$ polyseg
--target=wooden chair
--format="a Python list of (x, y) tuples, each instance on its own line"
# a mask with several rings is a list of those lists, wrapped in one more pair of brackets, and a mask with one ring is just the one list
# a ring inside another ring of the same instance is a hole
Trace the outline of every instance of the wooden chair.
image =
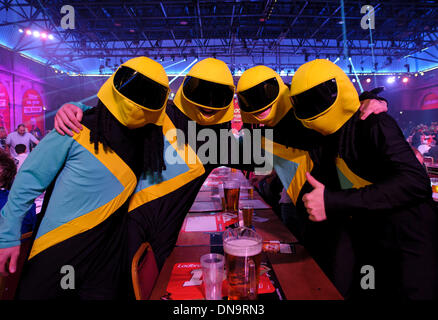
[(136, 300), (148, 300), (151, 294), (152, 290), (154, 286), (159, 273), (154, 254), (150, 245), (148, 242), (144, 242), (137, 251), (133, 259), (131, 269), (133, 286), (135, 294)]
[(0, 276), (0, 300), (13, 300), (15, 295), (16, 290), (18, 286), (19, 281), (23, 266), (28, 257), (32, 242), (31, 240), (32, 232), (27, 233), (22, 235), (21, 240), (22, 240), (20, 250), (20, 252), (17, 263), (17, 269), (15, 273), (4, 277)]

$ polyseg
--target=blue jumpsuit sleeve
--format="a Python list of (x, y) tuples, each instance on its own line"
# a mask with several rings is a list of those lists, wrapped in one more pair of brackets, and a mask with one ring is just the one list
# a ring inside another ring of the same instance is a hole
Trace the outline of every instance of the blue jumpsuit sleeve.
[(92, 107), (84, 104), (80, 102), (69, 102), (69, 104), (72, 104), (78, 107), (83, 111), (88, 111), (86, 110), (92, 109)]
[(74, 140), (68, 136), (62, 136), (53, 130), (45, 137), (41, 141), (33, 151), (29, 155), (14, 180), (7, 202), (0, 212), (0, 248), (5, 248), (20, 245), (21, 229), (22, 223), (24, 218), (38, 196), (45, 191), (55, 178), (67, 160), (69, 152)]

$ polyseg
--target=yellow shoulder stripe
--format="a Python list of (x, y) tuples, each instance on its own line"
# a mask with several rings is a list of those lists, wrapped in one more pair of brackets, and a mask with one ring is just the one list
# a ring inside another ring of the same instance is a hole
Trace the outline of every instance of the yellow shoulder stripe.
[(360, 177), (350, 170), (350, 169), (342, 158), (338, 157), (336, 159), (336, 166), (345, 177), (347, 179), (352, 183), (352, 187), (358, 189), (372, 184), (372, 183)]
[(314, 165), (308, 152), (304, 150), (299, 149), (282, 145), (265, 138), (263, 138), (262, 143), (262, 147), (265, 148), (265, 140), (272, 144), (273, 148), (273, 154), (281, 158), (294, 163), (298, 165), (297, 169), (290, 184), (287, 188), (287, 192), (293, 203), (296, 204), (299, 194), (302, 188), (306, 181), (306, 172), (311, 172)]
[(189, 169), (188, 171), (173, 178), (153, 185), (139, 191), (134, 194), (130, 200), (129, 211), (131, 211), (146, 203), (170, 193), (176, 190), (182, 186), (202, 175), (205, 173), (204, 167), (193, 149), (186, 143), (182, 148), (178, 148), (176, 135), (166, 134), (173, 130), (176, 134), (176, 128), (166, 113), (164, 118), (163, 127), (163, 135), (167, 137), (171, 136), (172, 140), (168, 142), (175, 149), (179, 155), (186, 163)]

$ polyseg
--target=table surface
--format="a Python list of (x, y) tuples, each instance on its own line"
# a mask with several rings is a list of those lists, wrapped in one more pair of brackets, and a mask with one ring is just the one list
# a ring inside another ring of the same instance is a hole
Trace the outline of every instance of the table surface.
[[(287, 300), (315, 300), (322, 299), (327, 300), (342, 299), (341, 295), (304, 248), (300, 245), (295, 245), (296, 249), (296, 254), (267, 254), (268, 258), (271, 263), (278, 280)], [(188, 232), (180, 231), (175, 248), (167, 259), (159, 275), (151, 296), (151, 300), (158, 300), (166, 294), (166, 290), (173, 267), (177, 263), (198, 261), (202, 255), (210, 252), (210, 232)], [(254, 211), (256, 216), (269, 219), (267, 222), (254, 222), (255, 231), (260, 234), (264, 241), (271, 240), (277, 240), (285, 242), (296, 242), (297, 240), (271, 209), (258, 209)], [(206, 195), (202, 191), (195, 201), (206, 201)], [(190, 216), (200, 216), (214, 213), (189, 213), (186, 218)], [(255, 190), (254, 192), (254, 199), (262, 199)], [(242, 174), (240, 179), (245, 179)]]

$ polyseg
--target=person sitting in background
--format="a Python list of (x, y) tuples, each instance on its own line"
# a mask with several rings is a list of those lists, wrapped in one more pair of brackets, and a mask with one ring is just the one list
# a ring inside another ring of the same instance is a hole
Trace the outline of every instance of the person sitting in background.
[(428, 156), (433, 158), (435, 163), (438, 162), (438, 146), (436, 144), (436, 140), (433, 140), (432, 146), (431, 147), (428, 151), (427, 153), (423, 154), (423, 156)]
[(416, 150), (421, 144), (421, 136), (422, 134), (418, 131), (416, 131), (413, 135), (411, 139), (411, 146), (415, 148)]
[[(12, 158), (4, 151), (0, 149), (0, 210), (5, 205), (8, 199), (9, 191), (11, 187), (15, 177), (17, 170), (16, 164)], [(21, 232), (22, 234), (33, 231), (36, 223), (36, 206), (34, 203), (28, 211), (22, 223), (21, 228)]]
[(15, 146), (19, 144), (23, 144), (25, 145), (27, 150), (30, 150), (30, 143), (32, 142), (38, 145), (39, 141), (39, 140), (35, 138), (31, 133), (26, 132), (26, 128), (24, 124), (19, 124), (16, 132), (12, 132), (7, 136), (6, 141), (6, 143), (10, 148), (11, 155), (14, 157), (18, 155), (16, 154), (15, 150)]
[(15, 147), (15, 151), (17, 155), (15, 158), (17, 166), (17, 171), (19, 170), (24, 161), (27, 157), (28, 155), (26, 152), (26, 146), (23, 144), (17, 144)]
[(422, 140), (422, 144), (417, 148), (419, 152), (423, 155), (429, 151), (431, 147), (431, 144), (430, 137), (429, 133), (425, 133), (425, 135)]

